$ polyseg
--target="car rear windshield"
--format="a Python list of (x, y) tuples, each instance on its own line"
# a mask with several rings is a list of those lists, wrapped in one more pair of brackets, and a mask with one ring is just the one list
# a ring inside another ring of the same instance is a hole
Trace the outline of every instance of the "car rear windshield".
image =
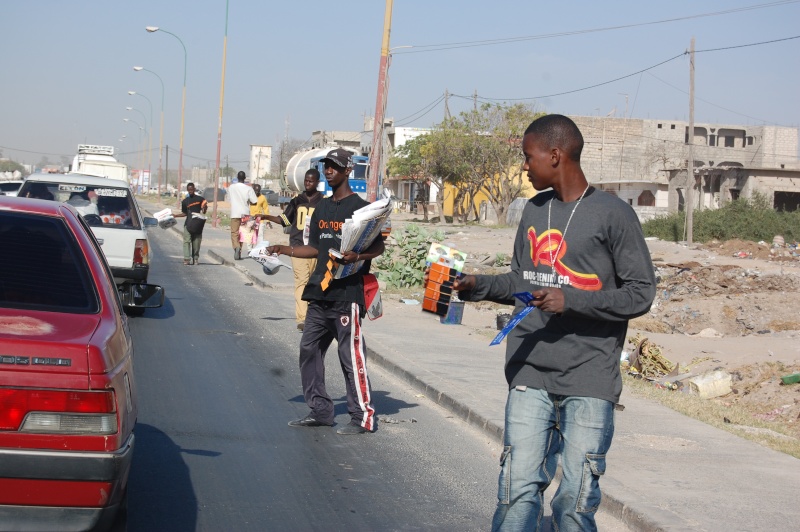
[(137, 229), (141, 229), (141, 223), (138, 217), (130, 190), (126, 188), (104, 187), (74, 184), (39, 182), (27, 182), (20, 190), (20, 196), (64, 202), (73, 206), (84, 218), (90, 226), (118, 227)]
[(26, 215), (10, 212), (0, 212), (0, 248), (4, 256), (0, 262), (0, 306), (8, 308), (77, 313), (95, 313), (99, 311), (98, 297), (88, 265), (76, 239), (63, 220), (41, 215)]
[(21, 184), (20, 182), (0, 182), (0, 192), (16, 192), (20, 188)]

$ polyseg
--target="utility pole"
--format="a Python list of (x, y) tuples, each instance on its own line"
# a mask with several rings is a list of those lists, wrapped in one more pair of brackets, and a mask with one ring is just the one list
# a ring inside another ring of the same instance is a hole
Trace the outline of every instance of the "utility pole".
[(373, 202), (377, 199), (378, 185), (380, 174), (383, 144), (384, 117), (386, 104), (385, 99), (386, 93), (391, 23), (393, 0), (386, 0), (380, 63), (375, 115), (373, 123), (373, 140), (369, 163), (369, 174), (367, 182), (367, 200)]
[(475, 88), (473, 95), (473, 105), (474, 111), (477, 111), (477, 91)]
[(694, 125), (694, 100), (695, 78), (695, 38), (691, 38), (690, 55), (690, 88), (689, 95), (690, 99), (689, 104), (688, 149), (687, 174), (686, 201), (686, 223), (687, 243), (693, 244), (693, 212), (694, 206), (693, 191), (695, 183), (694, 172), (694, 155), (693, 151)]
[(214, 203), (212, 211), (212, 223), (213, 227), (217, 227), (219, 223), (217, 208), (219, 183), (219, 171), (221, 151), (221, 145), (223, 117), (225, 77), (226, 67), (228, 18), (228, 14), (229, 2), (226, 0), (225, 34), (224, 34), (220, 97), (218, 125), (217, 146), (215, 163), (214, 194)]
[(445, 90), (444, 105), (444, 116), (445, 120), (447, 120), (451, 118), (449, 107), (449, 93), (448, 89)]

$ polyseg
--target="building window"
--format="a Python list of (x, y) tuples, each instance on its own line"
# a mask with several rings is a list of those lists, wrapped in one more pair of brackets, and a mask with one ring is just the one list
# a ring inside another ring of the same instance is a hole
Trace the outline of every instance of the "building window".
[(716, 146), (716, 139), (717, 139), (716, 135), (709, 135), (709, 146)]
[(733, 136), (725, 136), (724, 139), (724, 146), (727, 148), (733, 148), (734, 146), (734, 140), (735, 140)]
[(671, 127), (672, 131), (673, 130), (676, 128), (675, 124), (672, 124)]
[(662, 124), (659, 123), (657, 126), (658, 129), (662, 129)]
[(747, 137), (747, 145), (753, 145), (754, 140), (752, 136), (748, 136), (750, 137)]
[(650, 190), (644, 190), (639, 196), (637, 200), (638, 206), (648, 206), (652, 207), (655, 206), (655, 197)]

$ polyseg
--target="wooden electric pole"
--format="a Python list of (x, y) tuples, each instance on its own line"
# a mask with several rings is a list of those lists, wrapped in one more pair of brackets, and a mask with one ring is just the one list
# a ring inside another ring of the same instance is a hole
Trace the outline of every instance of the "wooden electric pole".
[(693, 151), (694, 127), (694, 98), (695, 76), (695, 38), (693, 37), (691, 41), (690, 52), (690, 89), (689, 94), (690, 98), (688, 136), (687, 186), (686, 189), (686, 221), (687, 241), (689, 244), (693, 243), (693, 221), (694, 199), (694, 188), (695, 184), (694, 171), (694, 155)]

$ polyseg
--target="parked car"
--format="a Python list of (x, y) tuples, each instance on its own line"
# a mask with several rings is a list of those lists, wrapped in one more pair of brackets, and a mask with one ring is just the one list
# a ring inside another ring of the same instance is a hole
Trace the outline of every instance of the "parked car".
[(147, 283), (152, 254), (147, 235), (147, 227), (158, 225), (155, 218), (143, 216), (128, 184), (123, 181), (80, 174), (34, 174), (28, 177), (19, 191), (19, 196), (36, 198), (71, 203), (91, 228), (101, 246), (113, 274), (124, 304), (132, 308), (131, 312), (140, 313), (142, 309), (135, 309), (134, 295), (131, 290), (132, 283)]
[(267, 199), (268, 205), (273, 206), (278, 206), (280, 201), (280, 197), (279, 193), (269, 189), (261, 190), (261, 194)]
[[(89, 227), (72, 207), (61, 203), (20, 198), (0, 197), (0, 247), (5, 253), (0, 265), (0, 530), (81, 530), (109, 528), (118, 510), (126, 506), (127, 484), (135, 440), (133, 431), (137, 416), (137, 391), (133, 362), (133, 346), (126, 316), (109, 267)], [(141, 303), (152, 306), (163, 301), (163, 289), (149, 285), (136, 288), (151, 291), (152, 300)]]
[[(203, 189), (199, 194), (207, 201), (210, 202), (214, 202), (214, 186)], [(217, 189), (217, 200), (220, 202), (225, 201), (227, 190), (221, 187)]]
[(0, 181), (0, 195), (12, 196), (16, 196), (19, 189), (24, 182), (23, 180), (8, 180), (4, 181)]

